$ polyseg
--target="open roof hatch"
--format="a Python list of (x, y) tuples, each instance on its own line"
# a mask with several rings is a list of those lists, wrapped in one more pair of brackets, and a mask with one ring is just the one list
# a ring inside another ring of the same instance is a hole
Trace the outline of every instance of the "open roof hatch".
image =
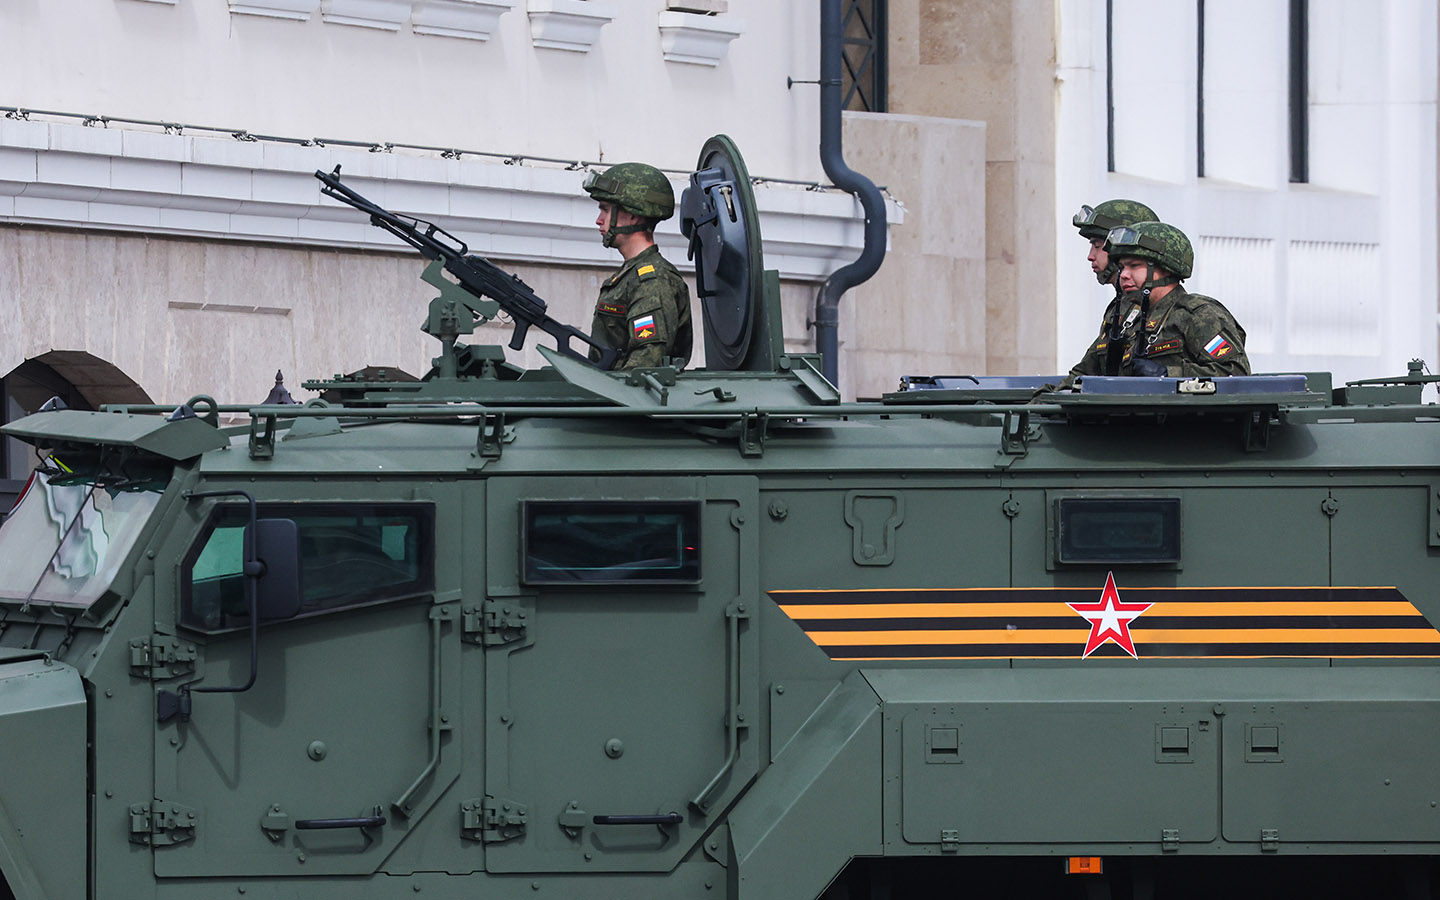
[(716, 135), (705, 142), (680, 204), (680, 227), (690, 242), (689, 257), (695, 261), (698, 292), (702, 308), (707, 369), (776, 371), (784, 351), (780, 316), (778, 272), (763, 270), (759, 220), (748, 172), (734, 142), (726, 135)]

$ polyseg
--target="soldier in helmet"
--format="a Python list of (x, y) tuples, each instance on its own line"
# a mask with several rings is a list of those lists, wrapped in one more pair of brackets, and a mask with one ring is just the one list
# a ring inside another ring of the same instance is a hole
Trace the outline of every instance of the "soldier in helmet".
[[(1105, 247), (1106, 239), (1111, 228), (1146, 221), (1159, 221), (1158, 216), (1147, 206), (1137, 201), (1122, 199), (1112, 199), (1093, 207), (1084, 204), (1071, 221), (1082, 237), (1089, 241), (1090, 248), (1088, 260), (1098, 282), (1103, 285), (1116, 284), (1119, 267), (1111, 261)], [(1121, 295), (1117, 285), (1116, 299)]]
[(674, 193), (669, 181), (656, 167), (641, 163), (622, 163), (588, 177), (583, 187), (600, 204), (596, 224), (601, 229), (603, 245), (617, 249), (625, 260), (619, 270), (602, 285), (594, 314), (591, 337), (621, 351), (615, 370), (675, 363), (681, 366), (690, 358), (693, 341), (688, 288), (676, 268), (661, 256), (653, 236), (655, 225), (674, 214)]
[(1250, 373), (1250, 366), (1244, 348), (1245, 331), (1218, 300), (1185, 291), (1180, 282), (1191, 275), (1194, 251), (1183, 231), (1155, 220), (1113, 227), (1107, 235), (1106, 250), (1109, 260), (1118, 267), (1117, 327), (1108, 319), (1099, 336), (1070, 375), (1208, 376)]

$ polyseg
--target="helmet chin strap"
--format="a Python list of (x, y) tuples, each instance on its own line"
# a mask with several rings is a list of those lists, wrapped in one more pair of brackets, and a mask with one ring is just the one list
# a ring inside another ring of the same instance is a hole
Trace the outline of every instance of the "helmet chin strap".
[(619, 226), (617, 222), (620, 209), (619, 204), (611, 203), (609, 224), (602, 237), (602, 245), (607, 248), (614, 248), (616, 239), (621, 235), (634, 233), (648, 230), (648, 223), (643, 220), (641, 222), (625, 226)]
[(1101, 285), (1116, 283), (1118, 292), (1118, 284), (1116, 281), (1120, 268), (1118, 264), (1112, 260), (1107, 262), (1107, 265), (1096, 273), (1097, 280)]

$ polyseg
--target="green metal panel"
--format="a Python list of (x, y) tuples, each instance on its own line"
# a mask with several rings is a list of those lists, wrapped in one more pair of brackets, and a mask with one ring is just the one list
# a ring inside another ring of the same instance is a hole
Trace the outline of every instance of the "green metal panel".
[(816, 896), (852, 856), (882, 854), (880, 814), (883, 764), (880, 711), (875, 693), (859, 673), (852, 673), (813, 713), (728, 817), (735, 865), (731, 874), (734, 895), (742, 900)]
[[(259, 679), (244, 693), (193, 694), (193, 719), (155, 724), (155, 798), (168, 806), (195, 813), (193, 837), (153, 841), (154, 869), (159, 878), (227, 875), (362, 874), (376, 872), (403, 842), (418, 834), (458, 834), (451, 806), (436, 808), (437, 800), (458, 775), (465, 731), (459, 715), (462, 612), (454, 580), (437, 576), (437, 592), (367, 607), (337, 608), (315, 618), (270, 624), (260, 632)], [(209, 636), (181, 633), (200, 648), (197, 670), (206, 686), (244, 683), (249, 671), (249, 645), (243, 632)], [(459, 556), (458, 504), (439, 489), (398, 495), (371, 487), (366, 499), (435, 500), (438, 550)], [(383, 827), (300, 830), (298, 820), (359, 818), (373, 815), (385, 817)], [(178, 571), (185, 547), (160, 564), (171, 573)], [(347, 492), (331, 490), (325, 500), (342, 502)], [(438, 729), (438, 759), (432, 741), (432, 725)]]
[(229, 437), (217, 428), (198, 418), (188, 418), (172, 422), (156, 416), (74, 410), (58, 410), (32, 415), (4, 426), (3, 432), (38, 446), (53, 446), (58, 443), (76, 442), (135, 449), (171, 460), (185, 460), (229, 444)]
[(77, 898), (87, 896), (87, 866), (85, 857), (88, 827), (86, 785), (87, 704), (79, 673), (70, 666), (44, 659), (8, 661), (0, 669), (0, 785), (0, 867), (18, 900)]
[[(525, 645), (487, 650), (486, 725), (491, 736), (486, 761), (485, 795), (525, 808), (528, 821), (522, 834), (487, 845), (485, 865), (489, 872), (670, 871), (716, 822), (715, 813), (729, 804), (755, 775), (759, 761), (758, 568), (756, 482), (752, 477), (491, 480), (488, 489), (488, 596), (520, 600), (535, 611)], [(574, 585), (523, 587), (518, 576), (521, 500), (578, 498), (702, 500), (702, 584), (697, 587)], [(673, 814), (684, 820), (674, 826), (595, 824), (594, 816)]]
[(903, 838), (911, 844), (1113, 842), (1149, 842), (1159, 840), (1164, 829), (1177, 829), (1182, 841), (1206, 842), (1217, 837), (1217, 737), (1210, 714), (1196, 705), (1117, 702), (1084, 702), (968, 704), (886, 704), (885, 719), (901, 719)]
[[(1414, 670), (1390, 668), (1372, 672), (1365, 685), (1372, 697), (1341, 702), (1317, 698), (1334, 692), (1317, 679), (1315, 700), (1247, 704), (1230, 710), (1224, 720), (1224, 839), (1254, 846), (1266, 830), (1285, 845), (1322, 843), (1402, 845), (1440, 841), (1440, 773), (1433, 763), (1433, 748), (1440, 744), (1440, 699), (1400, 701), (1394, 698), (1417, 693)], [(1272, 752), (1267, 744), (1258, 753), (1253, 744), (1255, 729), (1269, 729), (1279, 743)], [(1435, 680), (1426, 673), (1427, 693), (1433, 693)]]

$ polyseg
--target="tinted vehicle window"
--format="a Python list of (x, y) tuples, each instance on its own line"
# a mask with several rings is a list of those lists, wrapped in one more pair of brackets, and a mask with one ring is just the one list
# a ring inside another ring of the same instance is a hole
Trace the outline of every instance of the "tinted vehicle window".
[[(302, 602), (300, 616), (416, 595), (433, 589), (433, 511), (426, 505), (261, 505), (259, 516), (289, 518), (296, 522), (300, 541)], [(216, 515), (185, 561), (182, 579), (182, 625), (206, 631), (224, 630), (248, 623), (242, 567), (245, 509), (227, 506)]]
[(692, 584), (700, 581), (700, 503), (693, 501), (531, 501), (523, 504), (524, 580), (530, 584), (571, 583), (577, 582), (627, 584)]

